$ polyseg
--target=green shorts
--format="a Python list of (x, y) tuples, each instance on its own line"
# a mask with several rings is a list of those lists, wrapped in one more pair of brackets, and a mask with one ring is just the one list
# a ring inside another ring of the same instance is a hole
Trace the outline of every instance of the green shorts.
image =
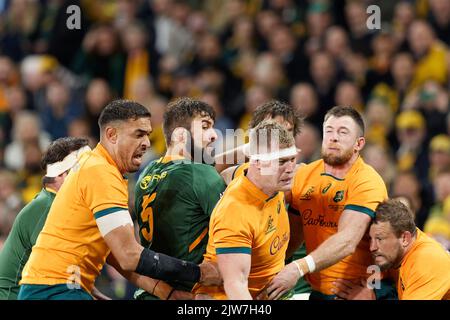
[(83, 289), (71, 289), (65, 284), (49, 285), (45, 285), (25, 284), (20, 286), (20, 292), (19, 290), (18, 300), (93, 300), (92, 296)]

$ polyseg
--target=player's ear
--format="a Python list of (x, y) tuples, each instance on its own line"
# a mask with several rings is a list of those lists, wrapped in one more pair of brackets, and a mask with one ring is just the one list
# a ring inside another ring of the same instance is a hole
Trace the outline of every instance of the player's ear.
[(401, 236), (401, 243), (403, 247), (406, 247), (411, 243), (412, 239), (412, 235), (409, 231), (405, 231)]
[(176, 144), (181, 143), (185, 144), (188, 140), (188, 130), (182, 127), (176, 127), (172, 133), (171, 139), (171, 143), (173, 144)]
[(113, 126), (107, 126), (105, 130), (105, 136), (110, 143), (115, 144), (117, 141), (117, 128)]
[(356, 144), (355, 148), (358, 152), (362, 150), (365, 145), (365, 138), (363, 137), (358, 137), (356, 141)]

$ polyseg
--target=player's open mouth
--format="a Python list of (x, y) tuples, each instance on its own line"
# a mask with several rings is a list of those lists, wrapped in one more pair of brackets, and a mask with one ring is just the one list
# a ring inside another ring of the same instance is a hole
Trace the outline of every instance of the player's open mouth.
[(135, 154), (133, 157), (133, 161), (136, 162), (138, 162), (139, 166), (141, 164), (142, 160), (143, 154), (139, 153), (140, 154)]

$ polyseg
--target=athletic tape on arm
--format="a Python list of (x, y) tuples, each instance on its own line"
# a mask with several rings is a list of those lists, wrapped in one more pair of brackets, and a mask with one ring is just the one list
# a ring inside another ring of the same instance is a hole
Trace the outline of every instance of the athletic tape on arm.
[(121, 210), (114, 212), (98, 218), (97, 217), (96, 222), (101, 234), (103, 237), (113, 230), (119, 227), (129, 224), (133, 227), (133, 223), (130, 214), (127, 210)]

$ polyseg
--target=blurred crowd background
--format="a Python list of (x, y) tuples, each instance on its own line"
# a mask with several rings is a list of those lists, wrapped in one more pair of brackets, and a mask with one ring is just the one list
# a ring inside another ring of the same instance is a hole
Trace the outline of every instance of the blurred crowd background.
[[(88, 136), (94, 148), (99, 138), (97, 119), (103, 107), (112, 99), (123, 98), (136, 100), (149, 108), (152, 114), (152, 145), (147, 161), (164, 154), (165, 146), (161, 125), (166, 104), (174, 97), (189, 96), (208, 102), (217, 112), (216, 128), (224, 134), (226, 129), (246, 128), (255, 107), (275, 98), (289, 103), (303, 112), (307, 122), (296, 142), (301, 151), (298, 162), (309, 162), (319, 158), (323, 116), (333, 105), (353, 105), (365, 116), (367, 143), (362, 157), (382, 175), (391, 197), (403, 197), (415, 212), (417, 225), (450, 249), (450, 129), (449, 100), (450, 78), (450, 0), (366, 1), (340, 0), (146, 0), (0, 0), (0, 249), (17, 214), (42, 189), (40, 158), (51, 141), (62, 136)], [(107, 292), (115, 297), (130, 297), (125, 281), (110, 269), (105, 274)], [(369, 30), (366, 24), (369, 15), (366, 10), (372, 3), (381, 7), (381, 29)], [(67, 7), (74, 4), (81, 8), (81, 29), (67, 29)]]

